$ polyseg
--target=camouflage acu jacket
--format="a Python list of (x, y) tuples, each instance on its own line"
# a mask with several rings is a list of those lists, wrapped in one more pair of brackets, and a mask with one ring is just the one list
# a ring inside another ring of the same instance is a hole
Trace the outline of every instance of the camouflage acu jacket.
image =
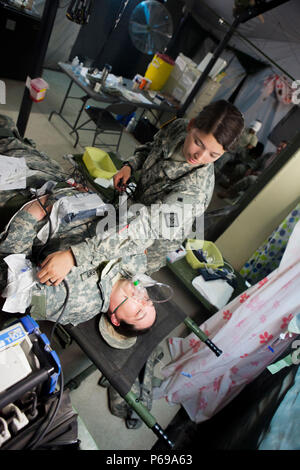
[[(68, 304), (60, 323), (71, 323), (75, 325), (92, 317), (100, 311), (107, 311), (113, 282), (118, 274), (127, 277), (140, 272), (146, 272), (146, 255), (142, 253), (135, 256), (126, 254), (121, 258), (115, 258), (107, 251), (103, 264), (89, 261), (73, 268), (66, 278), (69, 284), (70, 292)], [(27, 186), (38, 188), (48, 180), (64, 183), (66, 179), (66, 173), (56, 162), (44, 153), (35, 149), (30, 142), (22, 141), (12, 119), (4, 115), (0, 115), (0, 154), (15, 157), (25, 157), (27, 166), (31, 171), (27, 179)], [(26, 212), (20, 211), (11, 224), (8, 231), (0, 234), (0, 291), (7, 285), (7, 266), (3, 259), (10, 254), (21, 253), (31, 256), (33, 247), (40, 243), (35, 236), (45, 221), (37, 222)], [(72, 245), (77, 245), (85, 239), (96, 237), (96, 227), (99, 220), (92, 217), (87, 219), (60, 225), (59, 230), (51, 239), (43, 253), (43, 257), (50, 253), (60, 250), (68, 249)], [(67, 294), (63, 283), (56, 287), (43, 285), (38, 282), (33, 290), (32, 315), (37, 319), (45, 318), (56, 321)], [(4, 227), (12, 214), (28, 200), (31, 196), (28, 189), (20, 190), (0, 191), (1, 225)], [(3, 209), (5, 205), (7, 213), (8, 220), (3, 221)], [(66, 189), (65, 196), (71, 195), (74, 190)], [(11, 201), (11, 211), (7, 206)], [(81, 309), (84, 304), (86, 309)]]
[(137, 147), (133, 156), (129, 160), (134, 170), (140, 170), (140, 177), (134, 201), (141, 203), (130, 208), (133, 215), (128, 224), (120, 233), (111, 235), (104, 240), (95, 237), (72, 247), (73, 252), (78, 264), (94, 260), (103, 261), (109, 254), (114, 257), (147, 252), (147, 273), (153, 273), (165, 265), (167, 253), (178, 248), (187, 236), (195, 218), (201, 216), (207, 208), (212, 196), (214, 185), (214, 171), (213, 164), (208, 164), (192, 168), (188, 163), (175, 161), (171, 157), (174, 152), (184, 141), (187, 134), (187, 120), (178, 119), (158, 132), (154, 138), (153, 142)]
[[(136, 199), (142, 204), (133, 204), (128, 215), (128, 222), (119, 227), (121, 232), (106, 232), (105, 237), (97, 235), (91, 236), (81, 233), (82, 238), (71, 241), (71, 246), (78, 266), (87, 266), (94, 267), (105, 261), (138, 255), (143, 255), (147, 249), (147, 273), (152, 273), (164, 266), (167, 253), (177, 248), (187, 236), (187, 229), (191, 226), (194, 219), (202, 214), (208, 206), (213, 192), (214, 182), (214, 174), (213, 163), (195, 168), (186, 163), (174, 161), (171, 157), (178, 146), (183, 143), (187, 133), (187, 121), (178, 119), (157, 133), (153, 142), (138, 147), (130, 161), (134, 168), (139, 168), (141, 173)], [(36, 150), (30, 145), (21, 141), (13, 121), (5, 116), (0, 116), (0, 127), (10, 129), (14, 135), (0, 138), (0, 153), (13, 156), (26, 156), (26, 165), (35, 172), (28, 180), (28, 186), (38, 187), (46, 180), (50, 179), (64, 181), (66, 176), (57, 163), (51, 159), (45, 154)], [(2, 204), (12, 197), (12, 191), (6, 192), (1, 191), (0, 198)]]
[[(125, 277), (131, 277), (137, 273), (144, 273), (147, 267), (145, 254), (139, 254), (135, 256), (125, 256), (120, 259), (110, 258), (109, 262), (104, 262), (100, 266), (93, 263), (83, 263), (79, 266), (74, 266), (65, 279), (68, 285), (68, 301), (60, 322), (64, 324), (69, 323), (76, 325), (93, 317), (98, 313), (108, 311), (112, 287), (118, 275)], [(7, 255), (22, 253), (29, 257), (33, 262), (33, 269), (35, 269), (36, 259), (32, 259), (33, 254), (39, 254), (41, 262), (48, 254), (61, 250), (68, 249), (70, 245), (80, 243), (82, 239), (95, 236), (98, 220), (93, 217), (61, 224), (55, 234), (51, 237), (42, 253), (41, 244), (36, 236), (40, 228), (48, 221), (44, 219), (39, 222), (27, 212), (21, 210), (16, 213), (8, 227), (0, 236), (0, 293), (7, 286), (7, 265), (4, 259)], [(61, 313), (66, 295), (66, 287), (62, 282), (58, 287), (44, 285), (37, 281), (32, 288), (31, 315), (37, 320), (46, 319), (55, 321)], [(65, 189), (63, 195), (68, 196), (75, 194), (73, 189)], [(53, 203), (55, 194), (48, 199), (48, 203)]]

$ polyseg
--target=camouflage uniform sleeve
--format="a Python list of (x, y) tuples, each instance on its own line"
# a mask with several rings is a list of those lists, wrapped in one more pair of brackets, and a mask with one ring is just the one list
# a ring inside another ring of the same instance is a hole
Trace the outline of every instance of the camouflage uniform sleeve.
[[(194, 219), (202, 215), (210, 202), (214, 184), (213, 165), (203, 179), (202, 189), (197, 178), (193, 184), (182, 186), (174, 184), (174, 190), (166, 195), (164, 199), (149, 207), (138, 204), (136, 208), (138, 214), (129, 223), (118, 232), (110, 232), (103, 238), (98, 236), (87, 239), (76, 245), (71, 246), (77, 265), (99, 263), (115, 258), (121, 258), (128, 255), (135, 255), (147, 252), (148, 267), (153, 273), (158, 265), (165, 264), (165, 255), (178, 247), (191, 232)], [(129, 209), (134, 212), (134, 205)]]
[(150, 152), (152, 148), (153, 144), (152, 142), (148, 142), (148, 143), (141, 145), (135, 148), (134, 155), (127, 160), (135, 171), (140, 169)]
[(141, 169), (142, 166), (144, 162), (150, 153), (155, 147), (160, 148), (161, 148), (162, 142), (165, 136), (165, 129), (160, 129), (155, 135), (152, 142), (148, 142), (142, 145), (137, 146), (132, 157), (129, 158), (128, 161), (131, 165), (135, 171)]
[[(214, 186), (214, 172), (212, 164), (207, 170), (207, 174), (201, 183), (201, 178), (192, 179), (191, 184), (182, 187), (180, 183), (174, 187), (173, 191), (164, 198), (161, 208), (162, 215), (161, 226), (165, 232), (172, 231), (172, 222), (174, 226), (173, 237), (161, 236), (155, 240), (147, 250), (147, 273), (150, 274), (157, 271), (166, 265), (166, 258), (167, 254), (179, 248), (186, 238), (202, 238), (202, 232), (204, 227), (200, 223), (205, 221), (202, 216), (208, 207), (212, 197)], [(197, 217), (197, 228), (192, 225)], [(163, 231), (160, 235), (164, 235)]]
[(147, 248), (153, 243), (155, 234), (149, 232), (147, 228), (150, 224), (150, 216), (146, 207), (142, 207), (140, 216), (136, 217), (126, 226), (121, 228), (117, 228), (113, 231), (108, 232), (104, 236), (95, 236), (91, 238), (86, 238), (83, 242), (70, 246), (76, 261), (77, 266), (93, 264), (99, 264), (104, 261), (108, 261), (115, 258), (122, 258), (128, 255), (136, 255), (144, 253)]
[(30, 254), (31, 252), (33, 241), (36, 236), (36, 226), (38, 222), (32, 215), (25, 211), (21, 210), (21, 211), (17, 213), (11, 222), (9, 226), (7, 231), (1, 234), (0, 249), (0, 256), (7, 256), (8, 254), (19, 253)]

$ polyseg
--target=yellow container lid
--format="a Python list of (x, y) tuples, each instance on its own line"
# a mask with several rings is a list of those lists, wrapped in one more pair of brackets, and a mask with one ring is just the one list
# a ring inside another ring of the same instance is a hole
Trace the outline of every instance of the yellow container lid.
[[(208, 241), (193, 239), (188, 239), (185, 246), (186, 250), (186, 259), (187, 261), (193, 269), (204, 268), (211, 268), (215, 269), (224, 265), (224, 263), (222, 255), (217, 247), (214, 243)], [(193, 250), (202, 250), (204, 255), (207, 260), (207, 263), (199, 261), (193, 252)]]
[(83, 161), (85, 164), (91, 176), (95, 178), (100, 178), (111, 179), (118, 171), (107, 152), (95, 147), (86, 147), (83, 157)]

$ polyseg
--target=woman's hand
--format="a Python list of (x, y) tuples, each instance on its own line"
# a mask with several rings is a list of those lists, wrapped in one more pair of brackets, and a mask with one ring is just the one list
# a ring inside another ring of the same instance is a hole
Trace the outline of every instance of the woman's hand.
[(115, 174), (113, 178), (114, 184), (115, 189), (119, 191), (124, 191), (125, 189), (126, 184), (129, 179), (131, 175), (131, 168), (127, 165), (125, 165)]
[(71, 270), (75, 263), (74, 257), (71, 249), (64, 251), (58, 251), (47, 256), (41, 264), (42, 268), (37, 275), (40, 282), (49, 286), (58, 286)]

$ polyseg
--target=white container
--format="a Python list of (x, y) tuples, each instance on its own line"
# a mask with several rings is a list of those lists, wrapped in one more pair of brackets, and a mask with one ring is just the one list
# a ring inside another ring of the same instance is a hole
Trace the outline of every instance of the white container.
[(77, 55), (72, 61), (72, 69), (74, 73), (77, 68), (79, 64), (79, 59)]
[[(219, 57), (213, 67), (209, 73), (209, 77), (213, 79), (226, 67), (227, 63), (226, 61), (220, 58)], [(198, 64), (197, 69), (202, 73), (205, 69), (213, 56), (213, 54), (209, 52), (202, 61)]]
[(36, 78), (32, 80), (31, 79), (29, 89), (31, 98), (33, 101), (38, 102), (42, 101), (45, 97), (46, 91), (49, 87), (48, 83), (44, 80), (41, 78)]

